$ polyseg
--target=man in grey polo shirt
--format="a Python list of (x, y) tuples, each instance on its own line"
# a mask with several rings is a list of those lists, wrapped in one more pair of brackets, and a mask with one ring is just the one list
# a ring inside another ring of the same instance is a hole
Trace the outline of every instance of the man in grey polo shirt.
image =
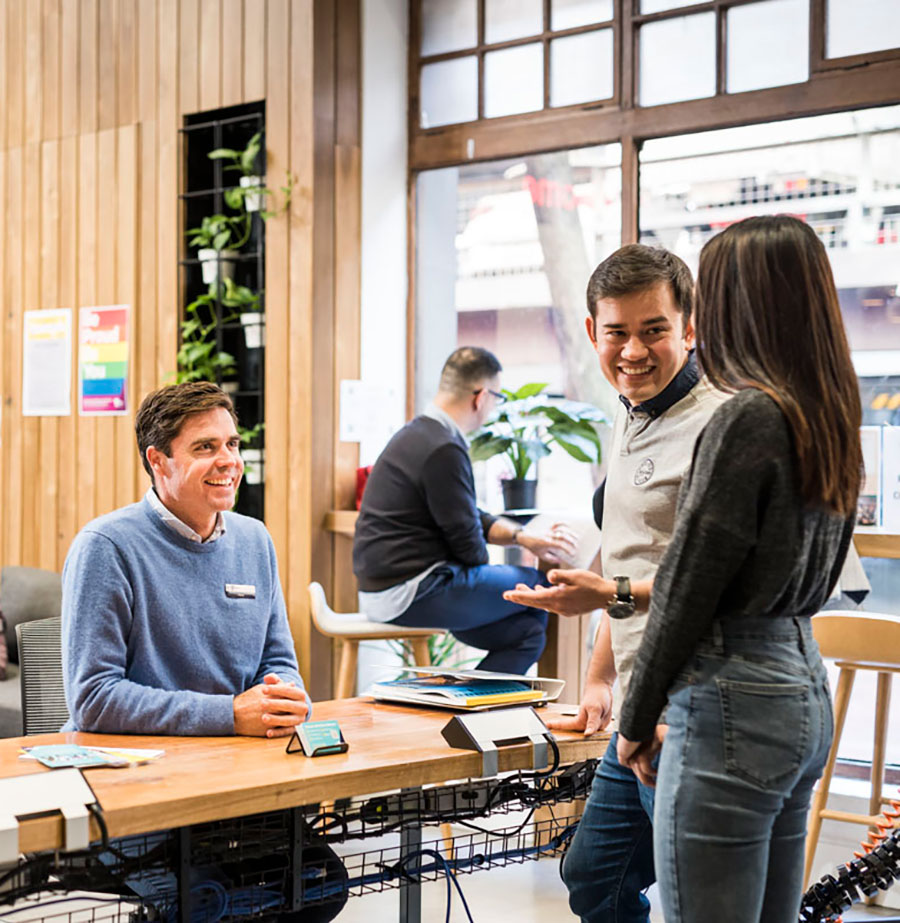
[[(729, 396), (713, 390), (698, 371), (693, 351), (694, 333), (690, 321), (693, 285), (689, 269), (679, 258), (662, 249), (629, 244), (599, 264), (588, 283), (586, 328), (605, 376), (619, 393), (621, 404), (614, 424), (607, 479), (594, 496), (594, 516), (601, 531), (601, 575), (587, 570), (550, 571), (551, 587), (518, 588), (506, 598), (568, 616), (605, 608), (597, 635), (578, 716), (547, 724), (589, 734), (605, 728), (624, 700), (636, 653), (644, 631), (654, 575), (673, 531), (678, 490), (691, 461), (695, 441), (713, 412)], [(597, 771), (585, 812), (562, 867), (573, 911), (591, 923), (647, 923), (650, 904), (643, 892), (655, 879), (652, 848), (653, 789), (641, 784), (631, 770), (617, 763), (615, 734)], [(615, 701), (612, 686), (619, 679)]]

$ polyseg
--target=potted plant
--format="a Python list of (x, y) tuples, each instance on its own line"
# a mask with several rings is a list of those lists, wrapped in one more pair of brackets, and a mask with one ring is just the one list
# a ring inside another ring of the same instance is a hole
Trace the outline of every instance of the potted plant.
[(250, 428), (241, 426), (237, 427), (241, 443), (241, 454), (245, 464), (244, 473), (244, 480), (247, 485), (260, 485), (263, 480), (264, 450), (258, 443), (261, 434), (264, 428), (264, 422), (259, 422)]
[(533, 465), (549, 454), (554, 443), (576, 460), (589, 463), (598, 463), (601, 459), (601, 444), (596, 425), (607, 422), (602, 412), (590, 404), (551, 397), (545, 394), (547, 383), (529, 383), (514, 391), (503, 390), (505, 400), (474, 437), (470, 445), (470, 455), (473, 461), (482, 461), (499, 454), (506, 455), (512, 470), (512, 477), (502, 482), (505, 509), (528, 509), (534, 507), (537, 479), (527, 477)]
[(218, 278), (232, 278), (234, 271), (234, 262), (237, 258), (239, 248), (245, 244), (250, 237), (250, 216), (245, 212), (232, 216), (221, 214), (208, 215), (203, 218), (200, 226), (190, 229), (186, 232), (189, 246), (198, 246), (197, 256), (201, 263), (202, 280), (206, 284), (214, 284)]
[[(231, 354), (217, 349), (215, 332), (218, 322), (216, 308), (216, 287), (214, 282), (207, 292), (199, 296), (185, 308), (185, 320), (181, 323), (181, 345), (176, 357), (177, 369), (175, 376), (176, 383), (191, 381), (207, 381), (216, 382), (234, 375), (236, 371), (235, 359)], [(230, 382), (223, 382), (223, 389), (229, 390)], [(233, 319), (233, 315), (222, 319), (223, 322)]]
[(256, 132), (250, 139), (244, 149), (240, 151), (229, 148), (218, 148), (208, 153), (209, 160), (231, 160), (230, 164), (225, 166), (224, 170), (237, 170), (242, 174), (239, 179), (239, 187), (235, 190), (229, 190), (231, 201), (226, 198), (230, 207), (237, 208), (240, 201), (247, 212), (255, 212), (260, 210), (262, 195), (264, 188), (264, 178), (256, 173), (256, 162), (262, 147), (262, 132)]
[(224, 289), (221, 300), (223, 306), (229, 308), (239, 316), (244, 331), (245, 341), (248, 349), (260, 348), (265, 345), (265, 317), (260, 311), (260, 295), (246, 286), (237, 284), (230, 278), (224, 278)]
[(286, 185), (280, 187), (284, 197), (282, 205), (274, 211), (262, 209), (263, 200), (275, 194), (265, 184), (265, 178), (256, 172), (256, 161), (262, 149), (262, 135), (258, 131), (249, 140), (244, 149), (239, 151), (231, 148), (217, 148), (206, 155), (213, 160), (228, 160), (232, 162), (223, 169), (240, 171), (239, 186), (226, 190), (224, 196), (226, 203), (232, 208), (250, 213), (261, 212), (261, 216), (265, 221), (285, 210), (289, 204), (294, 182), (290, 171), (286, 175)]

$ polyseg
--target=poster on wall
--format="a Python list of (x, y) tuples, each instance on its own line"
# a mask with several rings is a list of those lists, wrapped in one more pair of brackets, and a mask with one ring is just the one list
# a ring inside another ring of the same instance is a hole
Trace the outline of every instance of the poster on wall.
[(129, 342), (128, 335), (129, 305), (85, 307), (80, 309), (79, 332), (79, 362), (78, 371), (79, 393), (79, 414), (106, 416), (126, 414), (127, 410)]
[(864, 478), (860, 491), (857, 507), (857, 528), (874, 529), (881, 525), (881, 426), (863, 425), (860, 429), (860, 434), (864, 471)]
[(72, 311), (67, 309), (29, 310), (24, 312), (23, 345), (23, 397), (22, 416), (68, 416), (71, 412)]

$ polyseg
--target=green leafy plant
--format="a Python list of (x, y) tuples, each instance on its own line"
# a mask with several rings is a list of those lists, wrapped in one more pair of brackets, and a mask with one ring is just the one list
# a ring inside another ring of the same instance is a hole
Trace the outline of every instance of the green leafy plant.
[(224, 170), (236, 170), (245, 176), (252, 176), (256, 174), (256, 160), (262, 148), (262, 137), (261, 132), (257, 132), (251, 137), (243, 150), (239, 151), (228, 148), (218, 148), (208, 153), (208, 158), (212, 160), (231, 160), (231, 164), (225, 166)]
[(532, 465), (549, 454), (554, 443), (558, 445), (574, 459), (588, 463), (598, 463), (601, 459), (601, 444), (597, 426), (607, 421), (602, 412), (590, 404), (562, 399), (551, 398), (544, 393), (548, 383), (529, 383), (514, 391), (502, 390), (506, 399), (473, 438), (470, 445), (470, 455), (473, 461), (481, 461), (503, 453), (509, 461), (515, 478), (525, 478)]
[(239, 214), (232, 216), (217, 214), (203, 217), (200, 227), (192, 228), (186, 231), (189, 246), (212, 249), (219, 251), (226, 249), (237, 250), (246, 243), (249, 238), (251, 230), (250, 214), (243, 210)]
[[(428, 647), (431, 666), (451, 666), (455, 669), (465, 669), (471, 667), (480, 660), (481, 656), (474, 656), (459, 660), (462, 645), (449, 631), (444, 636), (439, 634), (431, 635), (428, 639)], [(405, 641), (388, 641), (389, 646), (399, 656), (406, 667), (416, 667), (415, 654), (411, 642)]]
[[(175, 382), (204, 381), (215, 382), (223, 378), (228, 378), (236, 373), (235, 359), (231, 354), (217, 349), (215, 330), (218, 324), (216, 308), (217, 294), (216, 283), (212, 283), (206, 293), (200, 295), (185, 308), (185, 317), (181, 325), (181, 345), (176, 357), (177, 367)], [(233, 313), (222, 318), (222, 322), (233, 320), (237, 315)]]
[[(212, 160), (223, 160), (232, 161), (223, 169), (237, 171), (244, 177), (258, 177), (256, 170), (256, 160), (262, 148), (262, 134), (258, 132), (251, 137), (243, 150), (227, 148), (217, 148), (206, 155)], [(224, 198), (227, 205), (236, 210), (246, 210), (246, 200), (248, 196), (260, 196), (267, 201), (276, 194), (260, 182), (252, 184), (236, 186), (225, 190)], [(281, 206), (273, 210), (261, 209), (260, 214), (264, 221), (285, 211), (290, 204), (294, 183), (293, 175), (286, 170), (286, 185), (281, 186), (282, 200)]]
[(242, 449), (259, 447), (254, 445), (261, 434), (265, 427), (264, 422), (258, 422), (252, 428), (244, 427), (238, 424), (237, 429), (240, 439)]
[(253, 291), (246, 286), (237, 284), (230, 278), (224, 278), (224, 288), (221, 294), (221, 302), (223, 306), (232, 309), (235, 314), (256, 312), (260, 310), (260, 294)]

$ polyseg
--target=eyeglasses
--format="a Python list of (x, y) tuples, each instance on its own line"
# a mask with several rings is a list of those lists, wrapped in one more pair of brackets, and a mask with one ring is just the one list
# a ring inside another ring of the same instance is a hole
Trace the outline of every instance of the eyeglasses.
[(497, 403), (500, 404), (504, 403), (509, 399), (503, 393), (487, 388), (480, 388), (482, 389), (477, 389), (472, 392), (475, 396), (483, 391), (487, 391), (491, 395), (495, 397)]

